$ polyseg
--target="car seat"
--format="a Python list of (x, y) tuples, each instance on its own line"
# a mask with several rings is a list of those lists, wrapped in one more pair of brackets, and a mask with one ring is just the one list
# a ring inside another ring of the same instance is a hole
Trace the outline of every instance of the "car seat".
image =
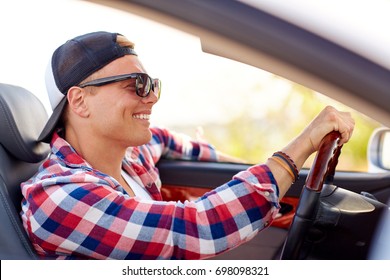
[(48, 118), (46, 111), (39, 99), (30, 92), (22, 87), (0, 83), (0, 259), (17, 259), (21, 260), (38, 258), (23, 227), (20, 215), (22, 195), (20, 187), (20, 183), (30, 178), (37, 170), (42, 161), (47, 158), (49, 151), (49, 144), (41, 143), (36, 141), (40, 133)]

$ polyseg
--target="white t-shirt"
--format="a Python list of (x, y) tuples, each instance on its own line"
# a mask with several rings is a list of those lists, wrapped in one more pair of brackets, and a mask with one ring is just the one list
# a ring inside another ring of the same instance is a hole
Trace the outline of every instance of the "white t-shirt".
[(147, 199), (152, 200), (152, 198), (148, 192), (147, 192), (143, 186), (142, 186), (131, 177), (124, 171), (122, 169), (121, 174), (122, 176), (129, 186), (130, 186), (134, 193), (136, 197), (139, 197), (143, 199)]

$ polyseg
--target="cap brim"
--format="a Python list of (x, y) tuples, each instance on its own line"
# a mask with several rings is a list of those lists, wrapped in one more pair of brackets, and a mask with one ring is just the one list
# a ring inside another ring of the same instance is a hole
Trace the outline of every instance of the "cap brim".
[(60, 119), (63, 111), (67, 102), (67, 100), (66, 96), (65, 96), (56, 107), (53, 111), (52, 114), (48, 120), (39, 137), (38, 136), (38, 141), (43, 142), (50, 143), (52, 136), (53, 133), (57, 126), (58, 122)]

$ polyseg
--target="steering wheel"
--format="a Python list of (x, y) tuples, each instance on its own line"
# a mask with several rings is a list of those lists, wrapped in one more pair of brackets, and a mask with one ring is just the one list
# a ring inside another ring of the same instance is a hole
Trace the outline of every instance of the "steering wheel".
[(316, 216), (316, 212), (322, 188), (324, 183), (332, 184), (335, 170), (341, 150), (341, 146), (338, 145), (341, 137), (339, 132), (333, 131), (325, 136), (322, 140), (302, 191), (294, 218), (289, 230), (283, 249), (281, 256), (281, 259), (298, 259), (299, 257), (301, 247), (308, 230), (314, 221)]

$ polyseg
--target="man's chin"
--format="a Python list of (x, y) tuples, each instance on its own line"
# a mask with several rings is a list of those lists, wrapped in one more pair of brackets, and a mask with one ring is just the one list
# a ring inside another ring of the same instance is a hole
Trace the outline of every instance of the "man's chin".
[(142, 137), (141, 135), (135, 139), (134, 140), (131, 146), (140, 146), (146, 144), (150, 142), (152, 138), (152, 133), (149, 128), (149, 130), (146, 133), (146, 131), (142, 133)]

